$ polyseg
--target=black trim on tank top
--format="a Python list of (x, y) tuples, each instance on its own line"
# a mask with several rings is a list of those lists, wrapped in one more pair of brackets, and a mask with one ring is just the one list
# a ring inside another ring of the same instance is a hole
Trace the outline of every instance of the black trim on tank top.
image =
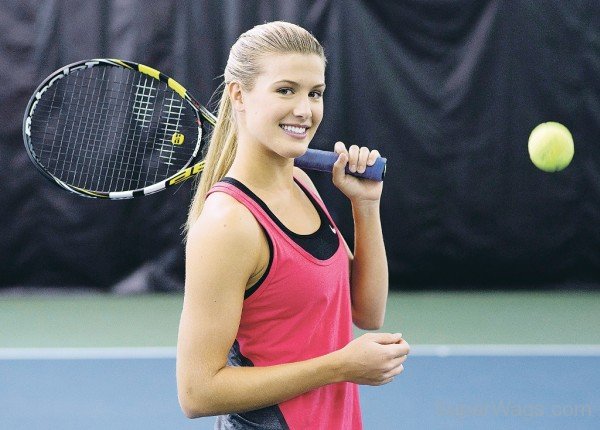
[[(278, 404), (263, 408), (240, 413), (235, 413), (218, 416), (214, 428), (220, 430), (225, 430), (240, 429), (249, 430), (254, 429), (259, 430), (290, 430), (285, 418)], [(237, 338), (230, 349), (227, 360), (227, 365), (235, 367), (254, 367), (253, 362), (242, 354)]]
[(294, 180), (307, 197), (319, 215), (320, 221), (320, 226), (315, 232), (305, 235), (296, 233), (287, 228), (275, 215), (266, 204), (255, 194), (251, 190), (238, 180), (230, 177), (225, 177), (220, 181), (231, 184), (239, 189), (256, 202), (275, 223), (286, 234), (299, 246), (315, 258), (323, 261), (333, 257), (339, 246), (339, 240), (334, 228), (330, 223), (329, 219), (320, 205), (295, 177)]
[(269, 250), (269, 260), (268, 265), (265, 271), (257, 282), (245, 291), (244, 295), (244, 299), (246, 299), (252, 295), (260, 286), (264, 281), (268, 275), (270, 271), (272, 265), (273, 259), (273, 245), (272, 240), (265, 228), (261, 224), (261, 227), (267, 239)]

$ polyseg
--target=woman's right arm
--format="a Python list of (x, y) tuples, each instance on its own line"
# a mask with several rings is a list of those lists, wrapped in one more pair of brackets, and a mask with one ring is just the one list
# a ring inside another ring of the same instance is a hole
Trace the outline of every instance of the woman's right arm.
[(408, 352), (408, 346), (398, 335), (370, 333), (355, 340), (342, 349), (323, 356), (304, 361), (265, 367), (227, 367), (227, 355), (235, 339), (239, 324), (247, 281), (255, 273), (260, 262), (261, 229), (254, 218), (243, 206), (225, 194), (216, 194), (207, 200), (202, 215), (189, 232), (186, 250), (186, 286), (177, 347), (177, 379), (179, 400), (182, 409), (189, 418), (253, 410), (279, 403), (324, 385), (345, 381), (375, 385), (385, 383), (402, 371), (402, 364)]

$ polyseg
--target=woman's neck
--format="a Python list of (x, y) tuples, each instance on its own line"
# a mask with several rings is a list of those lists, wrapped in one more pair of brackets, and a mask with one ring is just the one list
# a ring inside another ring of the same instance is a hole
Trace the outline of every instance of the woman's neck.
[(262, 191), (266, 193), (291, 191), (294, 187), (293, 174), (293, 159), (289, 159), (278, 155), (263, 148), (249, 148), (250, 145), (238, 145), (238, 147), (234, 161), (226, 175), (239, 180), (250, 188), (256, 191)]

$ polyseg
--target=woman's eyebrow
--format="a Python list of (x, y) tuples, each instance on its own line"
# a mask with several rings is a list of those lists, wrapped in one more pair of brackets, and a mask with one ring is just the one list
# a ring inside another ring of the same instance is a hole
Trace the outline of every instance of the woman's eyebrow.
[[(273, 85), (282, 84), (287, 84), (298, 87), (302, 85), (301, 84), (297, 82), (291, 80), (283, 79), (285, 80), (280, 80), (273, 83)], [(326, 87), (325, 83), (320, 83), (315, 85), (314, 84), (313, 88), (320, 88), (324, 89)]]

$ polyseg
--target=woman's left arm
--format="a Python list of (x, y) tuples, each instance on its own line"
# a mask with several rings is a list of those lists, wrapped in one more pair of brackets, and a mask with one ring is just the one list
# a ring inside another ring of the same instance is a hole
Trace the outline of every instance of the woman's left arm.
[(384, 320), (388, 291), (388, 267), (382, 232), (379, 208), (378, 204), (370, 205), (353, 203), (352, 208), (354, 223), (354, 254), (348, 249), (350, 261), (350, 275), (353, 321), (359, 328), (367, 330), (376, 330), (382, 327)]
[(383, 186), (383, 182), (361, 179), (345, 174), (345, 168), (348, 163), (350, 171), (362, 173), (367, 166), (373, 165), (379, 155), (378, 151), (354, 145), (347, 150), (343, 142), (336, 142), (335, 151), (340, 155), (334, 166), (333, 175), (333, 183), (351, 200), (354, 223), (354, 254), (348, 249), (350, 261), (350, 275), (353, 319), (355, 324), (361, 329), (372, 330), (379, 329), (383, 325), (388, 293), (388, 269), (380, 216), (380, 202)]
[[(345, 242), (349, 258), (353, 322), (360, 328), (367, 330), (375, 330), (381, 328), (384, 320), (388, 291), (388, 269), (380, 216), (380, 200), (383, 186), (383, 182), (359, 179), (345, 173), (346, 164), (350, 164), (349, 170), (363, 172), (367, 166), (373, 165), (380, 153), (375, 150), (371, 151), (365, 147), (360, 148), (354, 145), (347, 150), (343, 142), (336, 142), (335, 151), (340, 155), (333, 168), (333, 183), (351, 200), (354, 223), (354, 253)], [(307, 175), (302, 171), (303, 177), (310, 181)]]

